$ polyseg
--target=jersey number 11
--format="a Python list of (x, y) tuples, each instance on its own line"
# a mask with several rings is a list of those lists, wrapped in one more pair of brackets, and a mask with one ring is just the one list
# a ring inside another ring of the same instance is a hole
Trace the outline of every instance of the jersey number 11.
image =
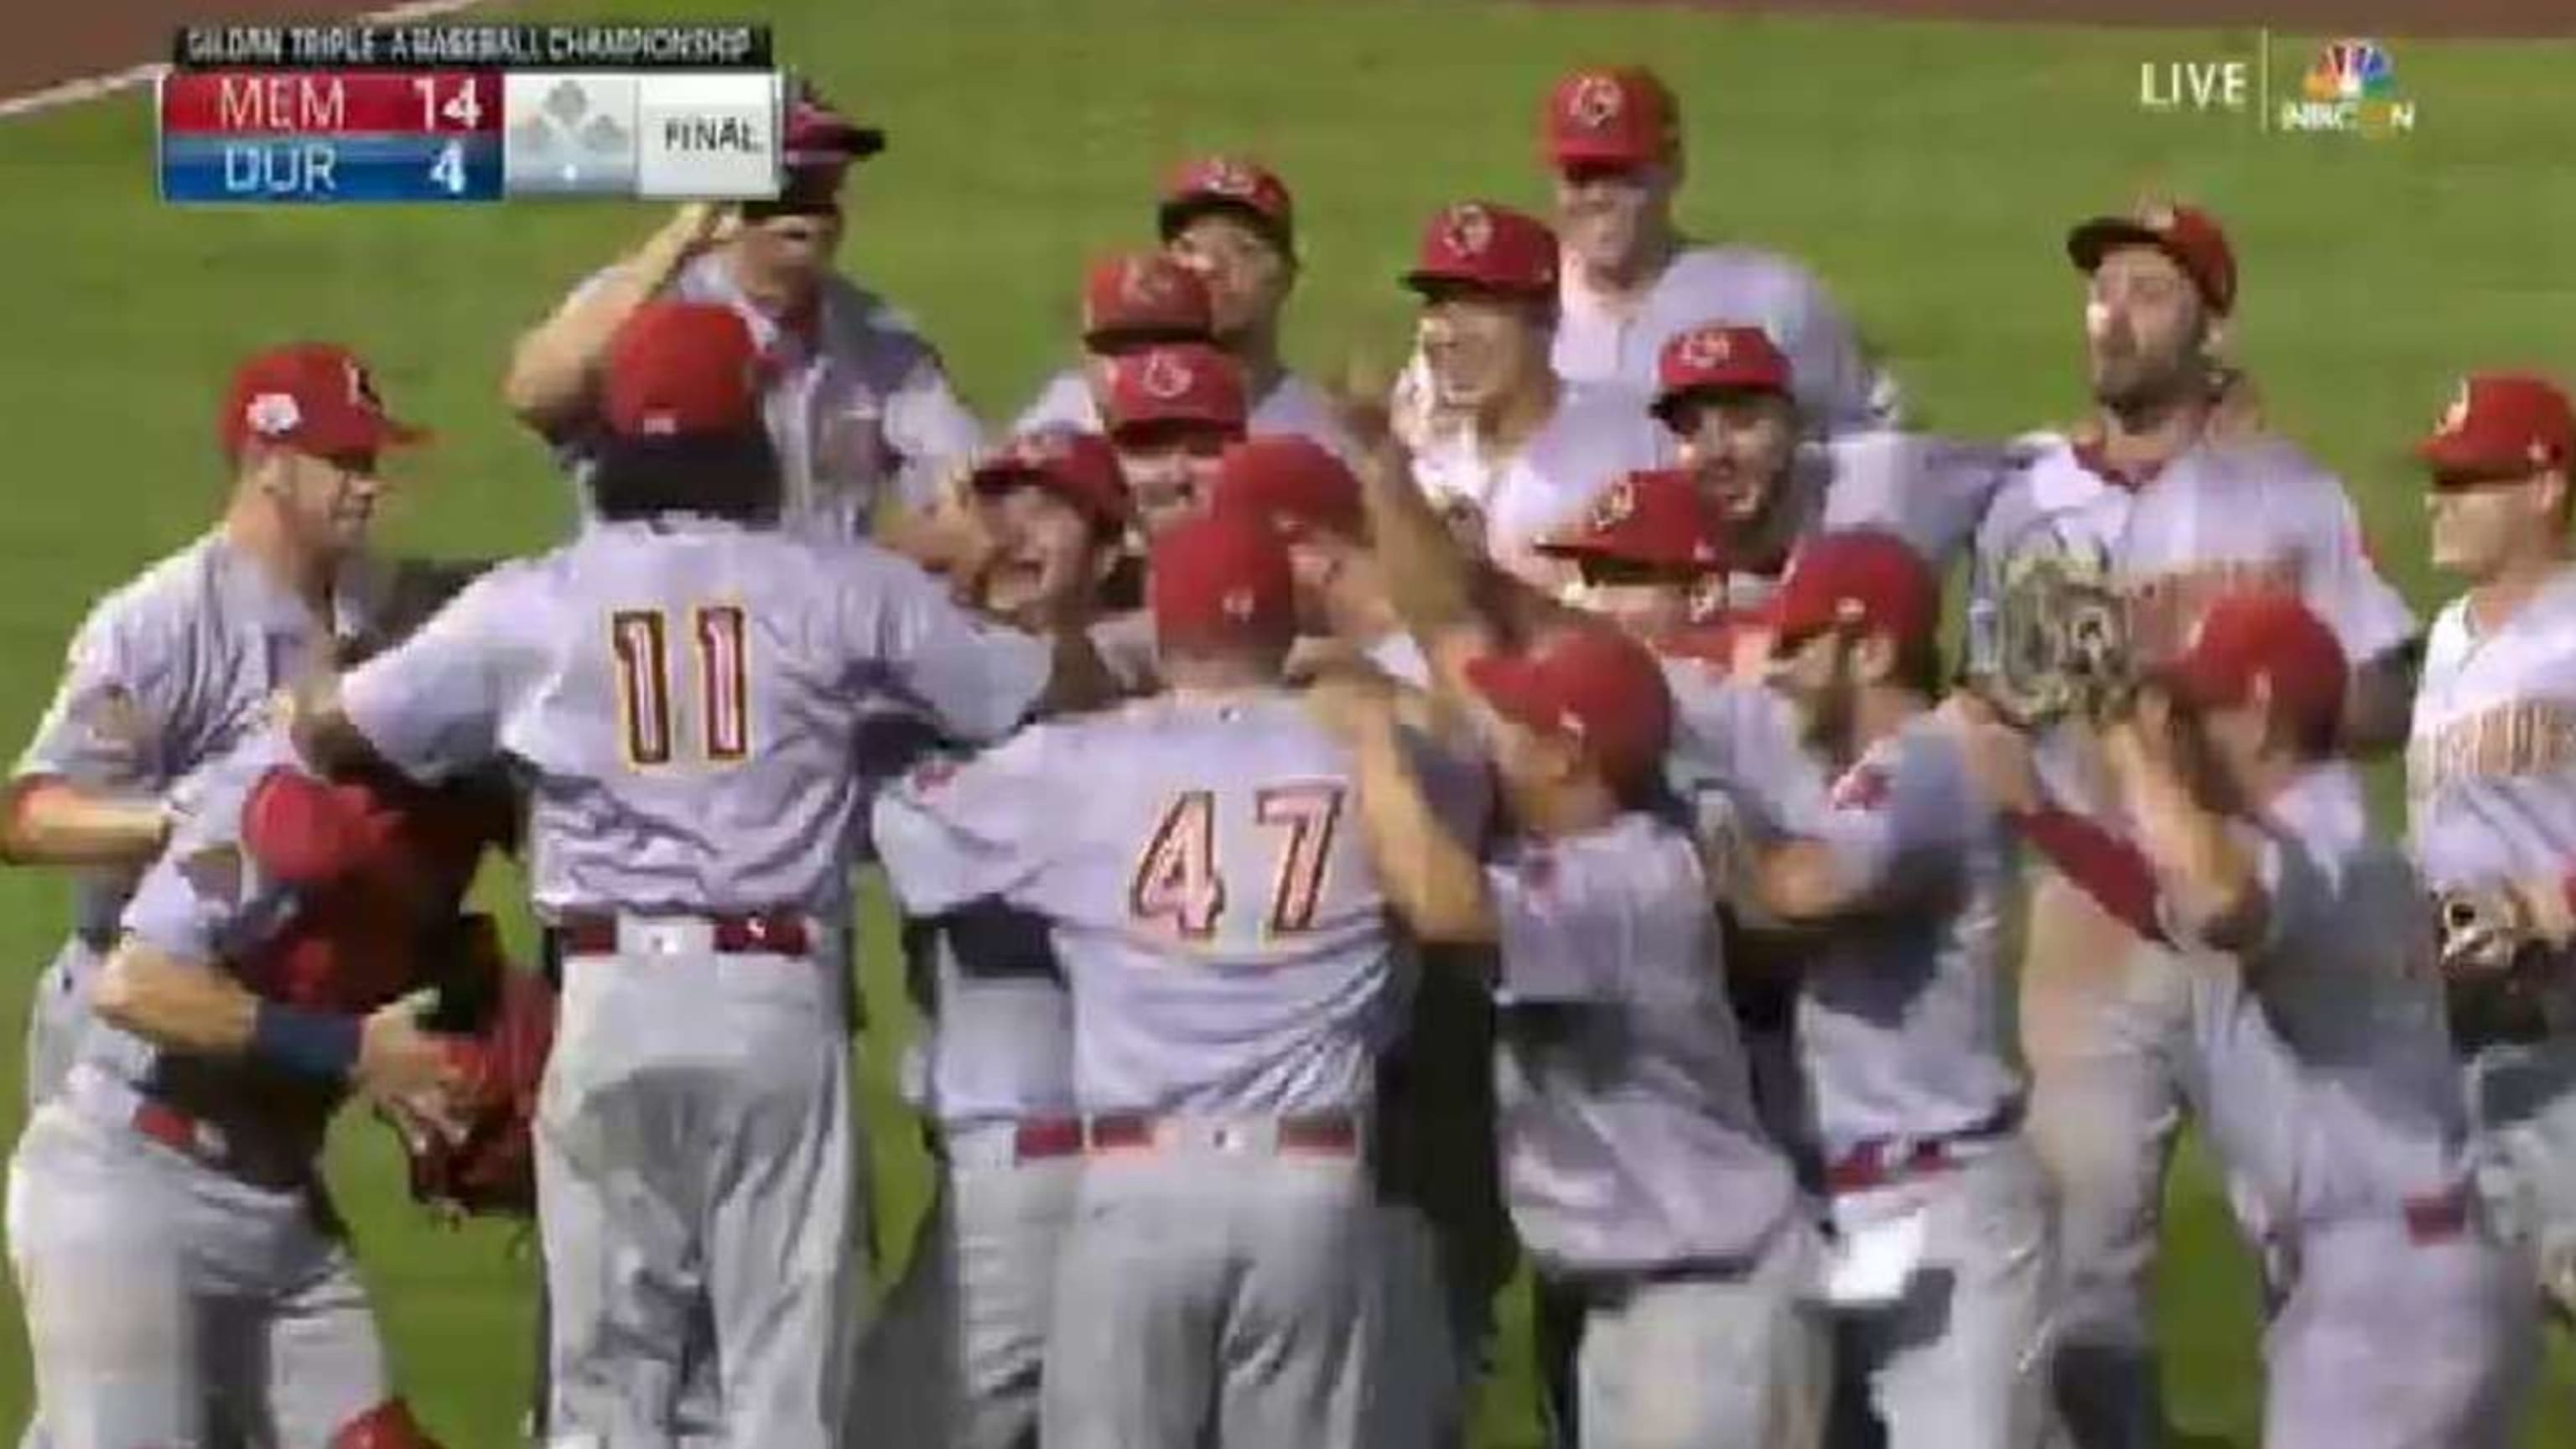
[[(674, 757), (674, 713), (665, 610), (632, 609), (613, 612), (610, 619), (623, 750), (630, 765), (641, 767), (669, 765)], [(730, 763), (745, 758), (750, 751), (745, 614), (741, 607), (698, 606), (688, 611), (695, 657), (701, 757), (708, 762)]]

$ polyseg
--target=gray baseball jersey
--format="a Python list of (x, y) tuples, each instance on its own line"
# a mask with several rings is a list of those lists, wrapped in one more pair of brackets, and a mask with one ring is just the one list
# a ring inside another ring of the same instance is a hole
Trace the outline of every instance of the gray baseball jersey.
[(2240, 827), (2239, 836), (2253, 851), (2269, 902), (2263, 941), (2241, 952), (2242, 974), (2195, 980), (2194, 1032), (2202, 1111), (2234, 1178), (2261, 1193), (2267, 1221), (2282, 1226), (2392, 1210), (2396, 1204), (2454, 1186), (2466, 1175), (2464, 1102), (2444, 1016), (2429, 909), (2419, 878), (2397, 847), (2373, 838), (2359, 773), (2340, 762), (2312, 767), (2263, 806), (2260, 827)]
[(1764, 1136), (1753, 1110), (1746, 1067), (1722, 975), (1715, 919), (1694, 847), (1682, 831), (1634, 812), (1581, 837), (1515, 843), (1485, 872), (1498, 926), (1502, 1027), (1497, 1072), (1504, 1185), (1515, 1226), (1538, 1264), (1553, 1273), (1612, 1273), (1750, 1264), (1794, 1215), (1796, 1192), (1786, 1160)]
[[(95, 605), (75, 636), (54, 699), (12, 772), (12, 786), (50, 778), (100, 792), (160, 796), (258, 726), (270, 695), (329, 658), (333, 638), (354, 639), (369, 629), (384, 574), (371, 560), (355, 562), (343, 573), (327, 634), (301, 601), (219, 533), (210, 533), (146, 571)], [(124, 872), (85, 872), (76, 888), (74, 928), (47, 974), (30, 1026), (30, 1095), (41, 1099), (66, 1064), (83, 1015), (80, 991), (114, 937), (133, 878)]]
[(2491, 884), (2503, 879), (2563, 876), (2576, 862), (2576, 569), (2569, 569), (2524, 601), (2499, 627), (2482, 634), (2472, 622), (2465, 597), (2443, 608), (2430, 632), (2415, 701), (2407, 764), (2410, 837), (2418, 864), (2434, 887)]
[[(1298, 435), (1314, 441), (1347, 462), (1357, 463), (1361, 450), (1340, 421), (1332, 401), (1321, 388), (1297, 373), (1288, 372), (1267, 392), (1253, 402), (1246, 424), (1250, 435)], [(1012, 425), (1014, 435), (1049, 427), (1068, 427), (1097, 434), (1104, 427), (1097, 400), (1080, 367), (1055, 373)]]
[[(681, 299), (727, 304), (745, 318), (773, 370), (764, 404), (765, 419), (783, 471), (786, 523), (796, 530), (839, 539), (866, 536), (878, 504), (889, 499), (912, 505), (926, 501), (946, 470), (983, 447), (983, 428), (953, 390), (938, 354), (897, 309), (836, 273), (826, 275), (810, 328), (786, 327), (744, 297), (718, 253), (705, 253), (683, 267), (668, 291)], [(562, 450), (577, 483), (586, 472), (586, 444), (577, 439)], [(573, 294), (599, 284), (595, 276)]]
[(1665, 678), (1675, 704), (1675, 730), (1665, 763), (1665, 783), (1675, 798), (1693, 808), (1705, 837), (1714, 838), (1729, 817), (1770, 833), (1812, 834), (1827, 819), (1829, 779), (1801, 742), (1798, 723), (1787, 699), (1763, 683), (1736, 678), (1711, 661), (1667, 656), (1663, 661)]
[[(2267, 435), (2232, 441), (2203, 440), (2181, 453), (2151, 479), (2133, 488), (2092, 471), (2065, 437), (2034, 435), (2018, 444), (2023, 464), (1999, 489), (1977, 533), (1968, 636), (1971, 664), (1991, 667), (1994, 643), (1987, 625), (2005, 561), (2026, 548), (2069, 546), (2099, 554), (2128, 598), (2133, 647), (2143, 662), (2158, 663), (2182, 649), (2209, 604), (2226, 593), (2264, 587), (2291, 590), (2331, 629), (2355, 664), (2379, 657), (2415, 635), (2415, 617), (2371, 561), (2354, 508), (2341, 482), (2284, 440)], [(2071, 755), (2073, 740), (2062, 731), (2052, 735), (2040, 761), (2059, 798), (2082, 809), (2105, 799), (2100, 779)]]
[(1669, 466), (1675, 445), (1669, 432), (1649, 415), (1644, 395), (1619, 387), (1587, 388), (1568, 385), (1549, 420), (1508, 455), (1490, 456), (1466, 431), (1443, 430), (1426, 439), (1413, 458), (1415, 481), (1438, 506), (1471, 508), (1484, 520), (1487, 551), (1498, 560), (1520, 556), (1538, 537), (1576, 518), (1595, 495), (1631, 471)]
[(1956, 733), (1942, 717), (1925, 714), (1868, 748), (1832, 785), (1817, 833), (1866, 909), (1841, 920), (1815, 943), (1803, 970), (1795, 1029), (1819, 1136), (1829, 1157), (1871, 1138), (1916, 1138), (1959, 1133), (1998, 1121), (2018, 1099), (2022, 1084), (2010, 1055), (2005, 977), (2000, 958), (2007, 859), (2000, 824), (1973, 787)]
[(1592, 305), (1568, 273), (1552, 358), (1556, 372), (1570, 382), (1652, 390), (1661, 349), (1675, 334), (1714, 321), (1759, 325), (1788, 358), (1801, 410), (1824, 432), (1892, 423), (1896, 407), (1893, 389), (1864, 356), (1851, 325), (1814, 275), (1786, 257), (1746, 247), (1707, 246), (1679, 252), (1635, 306), (1615, 314)]
[(1215, 698), (1162, 696), (1084, 720), (1038, 725), (964, 765), (918, 771), (877, 803), (874, 835), (898, 896), (914, 914), (936, 914), (966, 902), (992, 897), (1046, 916), (1075, 998), (1075, 1094), (1086, 1111), (1255, 1119), (1366, 1108), (1377, 1056), (1399, 1018), (1399, 982), (1382, 896), (1345, 834), (1350, 786), (1347, 753), (1284, 691)]
[(851, 834), (862, 789), (855, 738), (865, 703), (889, 698), (922, 709), (955, 738), (987, 740), (1013, 727), (1032, 705), (1048, 676), (1049, 650), (1038, 639), (978, 624), (917, 568), (865, 543), (808, 539), (705, 518), (606, 523), (543, 556), (503, 566), (479, 580), (401, 646), (352, 672), (342, 683), (348, 716), (393, 765), (431, 781), (504, 753), (525, 769), (531, 785), (531, 888), (541, 916), (572, 909), (801, 910), (831, 921), (844, 916)]

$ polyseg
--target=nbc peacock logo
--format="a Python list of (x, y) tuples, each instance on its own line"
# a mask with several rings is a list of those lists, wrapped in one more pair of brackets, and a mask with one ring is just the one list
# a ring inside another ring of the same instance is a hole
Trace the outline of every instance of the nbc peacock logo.
[(2284, 131), (2349, 132), (2377, 138), (2414, 130), (2419, 116), (2415, 103), (2398, 96), (2393, 55), (2383, 44), (2370, 39), (2342, 39), (2323, 45), (2305, 74), (2300, 87), (2301, 99), (2282, 102), (2278, 121)]

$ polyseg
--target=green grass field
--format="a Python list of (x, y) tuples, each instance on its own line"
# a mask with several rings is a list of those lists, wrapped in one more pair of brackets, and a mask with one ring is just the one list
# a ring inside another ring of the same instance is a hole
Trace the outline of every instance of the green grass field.
[[(2510, 360), (2576, 374), (2576, 176), (2563, 165), (2576, 44), (2398, 44), (2399, 79), (2422, 116), (2414, 135), (2385, 141), (2262, 134), (2249, 121), (2139, 113), (2139, 63), (2253, 51), (2254, 37), (1706, 17), (1682, 8), (1555, 10), (1475, 4), (1109, 0), (782, 0), (781, 48), (846, 105), (890, 125), (896, 145), (854, 185), (850, 268), (919, 316), (982, 412), (1005, 418), (1068, 350), (1078, 264), (1093, 252), (1149, 241), (1151, 188), (1168, 164), (1194, 150), (1241, 146), (1266, 155), (1296, 186), (1308, 267), (1291, 350), (1316, 368), (1401, 354), (1409, 316), (1394, 280), (1430, 207), (1466, 195), (1543, 204), (1534, 158), (1535, 98), (1577, 61), (1651, 59), (1684, 95), (1694, 170), (1684, 213), (1695, 229), (1777, 245), (1814, 263), (1901, 372), (1924, 418), (1961, 433), (2012, 432), (2080, 409), (2078, 286), (2058, 247), (2068, 221), (2152, 187), (2205, 200), (2232, 224), (2246, 276), (2240, 343), (2280, 422), (2351, 480), (2385, 561), (2422, 608), (2437, 602), (2402, 447), (2435, 415), (2463, 366)], [(565, 490), (493, 401), (507, 339), (581, 275), (645, 233), (658, 214), (639, 207), (522, 203), (500, 211), (167, 211), (154, 198), (146, 105), (131, 97), (0, 126), (0, 407), (11, 445), (7, 570), (0, 573), (0, 733), (31, 725), (86, 602), (204, 526), (222, 487), (209, 430), (225, 369), (251, 345), (301, 333), (347, 339), (376, 358), (395, 406), (443, 430), (388, 527), (397, 548), (491, 552), (542, 547), (566, 520)], [(333, 1165), (408, 1393), (459, 1449), (508, 1443), (528, 1372), (528, 1266), (503, 1232), (435, 1230), (403, 1203), (387, 1142), (368, 1124), (342, 1133)], [(2254, 1288), (2204, 1170), (2178, 1173), (2162, 1303), (2173, 1418), (2199, 1444), (2252, 1444), (2259, 1404)], [(883, 1085), (903, 1021), (881, 937), (868, 976), (878, 1021), (863, 1051), (879, 1136), (880, 1242), (891, 1267), (922, 1197), (921, 1165)], [(60, 881), (0, 873), (0, 954), (34, 975), (65, 919)], [(1532, 1443), (1518, 1347), (1490, 1396), (1484, 1443)], [(2576, 1371), (2560, 1347), (2533, 1446), (2576, 1436)], [(29, 1399), (17, 1314), (0, 1311), (0, 1433)], [(10, 986), (1, 1065), (0, 1133), (17, 1129), (15, 1048), (24, 987)], [(2275, 87), (2293, 84), (2311, 45), (2274, 36)], [(626, 0), (624, 14), (706, 19), (703, 4)]]

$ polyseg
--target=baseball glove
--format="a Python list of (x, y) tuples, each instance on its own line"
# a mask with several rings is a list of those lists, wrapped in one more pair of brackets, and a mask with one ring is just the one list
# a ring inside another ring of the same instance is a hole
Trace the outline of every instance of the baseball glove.
[(2015, 553), (2004, 562), (1992, 618), (1994, 655), (1990, 673), (1979, 683), (1987, 700), (2012, 723), (2028, 730), (2070, 717), (2101, 718), (2115, 712), (2127, 698), (2135, 681), (2125, 602), (2099, 561), (2067, 549), (2038, 549)]
[(2508, 888), (2456, 888), (2435, 893), (2439, 964), (2446, 991), (2449, 1018), (2455, 1043), (2466, 1051), (2501, 1042), (2530, 1042), (2548, 1036), (2546, 993), (2549, 957), (2521, 899)]
[(511, 968), (502, 958), (488, 918), (468, 917), (465, 922), (467, 975), (442, 996), (440, 1018), (455, 1014), (464, 1020), (432, 1020), (433, 1027), (452, 1030), (462, 1083), (455, 1100), (456, 1133), (403, 1133), (412, 1194), (418, 1201), (450, 1215), (534, 1216), (533, 1122), (556, 1023), (552, 989), (535, 973)]

